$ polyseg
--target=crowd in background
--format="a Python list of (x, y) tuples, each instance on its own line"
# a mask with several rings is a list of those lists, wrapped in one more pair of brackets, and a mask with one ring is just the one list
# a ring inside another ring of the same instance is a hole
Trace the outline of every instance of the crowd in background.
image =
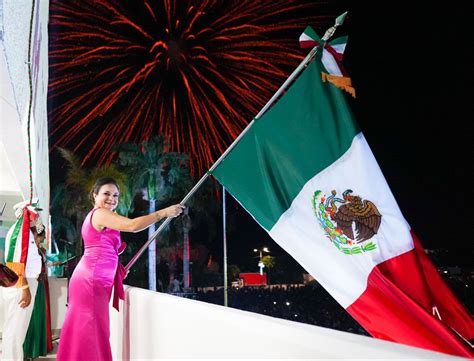
[[(324, 327), (359, 334), (368, 335), (364, 329), (318, 284), (300, 286), (291, 286), (286, 289), (278, 286), (268, 287), (254, 287), (232, 288), (228, 290), (228, 306), (234, 308), (280, 318)], [(195, 294), (195, 298), (205, 302), (222, 305), (223, 303), (224, 293), (222, 288), (214, 290), (199, 291)]]
[[(228, 289), (228, 306), (234, 308), (270, 316), (329, 328), (368, 336), (368, 334), (318, 283), (314, 282), (306, 285), (282, 286), (275, 285), (268, 286), (233, 288)], [(474, 313), (474, 298), (473, 275), (468, 273), (460, 274), (442, 273), (449, 286), (460, 300), (473, 315)], [(224, 292), (222, 288), (209, 288), (199, 289), (191, 296), (197, 300), (220, 305), (224, 305)]]

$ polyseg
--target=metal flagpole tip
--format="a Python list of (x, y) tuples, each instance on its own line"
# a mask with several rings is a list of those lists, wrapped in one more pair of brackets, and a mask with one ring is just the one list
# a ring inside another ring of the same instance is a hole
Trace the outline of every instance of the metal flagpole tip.
[(328, 41), (333, 35), (335, 32), (337, 27), (343, 24), (345, 18), (348, 12), (346, 10), (346, 12), (336, 18), (334, 26), (330, 27), (325, 33), (321, 40), (324, 42)]
[(335, 22), (335, 26), (339, 26), (343, 24), (346, 16), (348, 13), (347, 11), (345, 12), (336, 18)]

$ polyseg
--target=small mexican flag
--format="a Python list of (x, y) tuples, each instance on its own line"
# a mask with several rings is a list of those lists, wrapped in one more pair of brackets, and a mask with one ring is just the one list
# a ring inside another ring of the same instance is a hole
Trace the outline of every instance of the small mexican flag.
[(15, 287), (20, 287), (25, 276), (25, 269), (27, 260), (30, 235), (31, 220), (36, 221), (38, 218), (38, 205), (36, 201), (32, 203), (26, 202), (17, 203), (14, 207), (17, 220), (7, 233), (5, 241), (6, 261), (6, 265), (16, 273), (19, 277)]
[(324, 82), (321, 74), (327, 70), (317, 58), (302, 74), (276, 104), (261, 118), (256, 120), (254, 124), (212, 173), (282, 248), (290, 254), (374, 337), (456, 355), (474, 356), (459, 335), (469, 340), (474, 337), (473, 319), (445, 284), (425, 254), (403, 216), (363, 134), (356, 123), (346, 102), (344, 93), (330, 82)]

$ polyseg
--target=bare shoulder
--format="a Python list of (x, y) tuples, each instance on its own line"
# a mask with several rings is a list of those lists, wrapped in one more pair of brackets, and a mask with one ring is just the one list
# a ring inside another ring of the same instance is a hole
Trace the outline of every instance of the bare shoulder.
[(105, 208), (100, 208), (96, 209), (93, 215), (92, 219), (94, 222), (94, 218), (96, 220), (100, 220), (110, 216), (114, 214), (113, 212)]
[(106, 208), (98, 208), (95, 212), (94, 216), (92, 219), (92, 224), (97, 230), (101, 231), (105, 227), (116, 230), (123, 231), (128, 231), (130, 227), (131, 220), (126, 217), (120, 215)]
[(92, 224), (97, 230), (101, 230), (106, 226), (107, 220), (114, 216), (113, 212), (105, 208), (99, 208), (94, 211), (94, 213), (92, 217)]
[(94, 215), (100, 215), (113, 214), (113, 212), (108, 209), (104, 208), (97, 208), (94, 213)]

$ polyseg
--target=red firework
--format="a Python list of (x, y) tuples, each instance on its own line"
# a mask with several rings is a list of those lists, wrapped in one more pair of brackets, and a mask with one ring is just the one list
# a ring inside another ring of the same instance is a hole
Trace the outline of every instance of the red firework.
[(138, 142), (148, 139), (155, 134), (164, 134), (170, 141), (170, 150), (190, 154), (192, 170), (201, 172), (209, 167), (268, 100), (304, 55), (298, 50), (298, 35), (308, 25), (316, 26), (329, 24), (333, 17), (315, 15), (320, 5), (314, 2), (297, 0), (264, 1), (246, 0), (187, 1), (155, 0), (128, 1), (118, 0), (98, 0), (66, 2), (62, 0), (52, 0), (50, 4), (50, 73), (49, 96), (52, 145), (71, 148), (83, 156), (83, 163), (93, 160), (100, 164), (112, 159), (111, 148), (114, 144), (129, 141)]

